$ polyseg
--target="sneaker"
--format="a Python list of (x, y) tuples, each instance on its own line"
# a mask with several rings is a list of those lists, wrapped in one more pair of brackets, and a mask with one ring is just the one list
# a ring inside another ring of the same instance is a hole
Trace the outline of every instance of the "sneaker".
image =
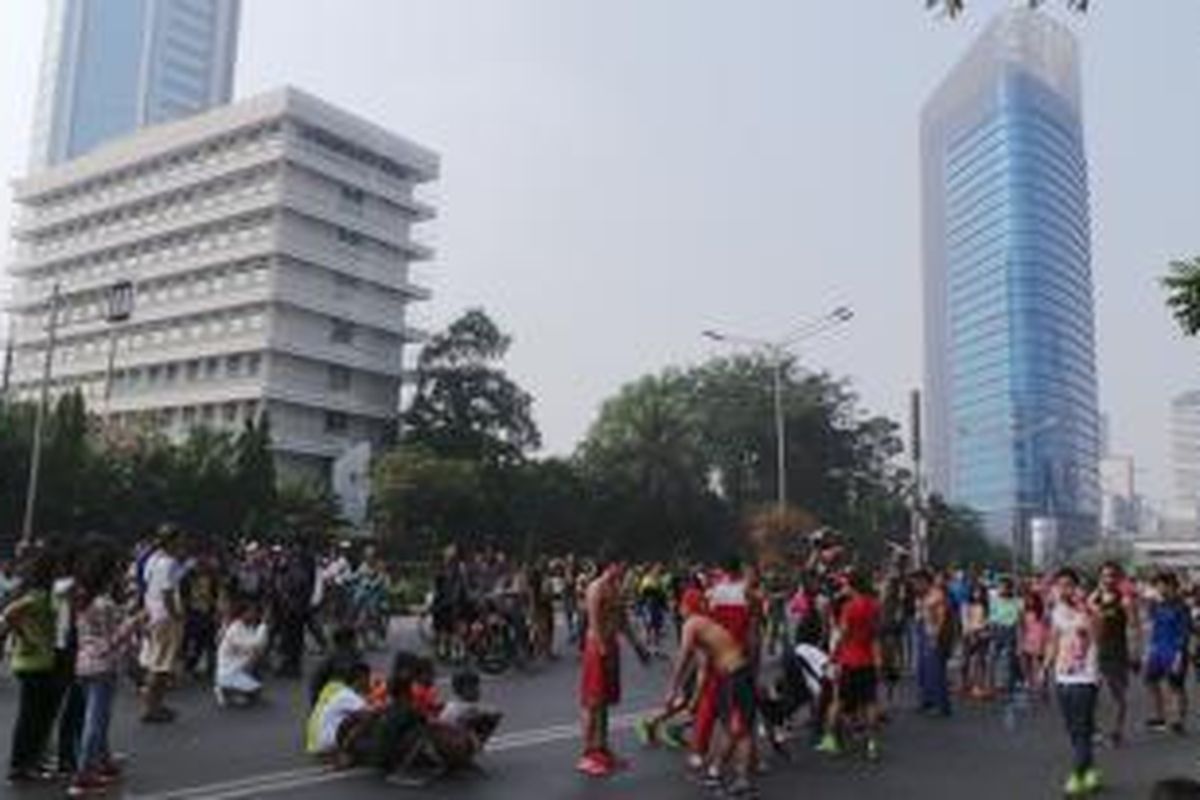
[(1158, 718), (1147, 719), (1145, 723), (1146, 729), (1151, 732), (1160, 733), (1167, 731), (1167, 726), (1165, 720)]
[(881, 756), (880, 748), (877, 740), (873, 738), (869, 738), (867, 741), (866, 750), (866, 756), (869, 761), (875, 762), (880, 760)]
[(690, 771), (697, 773), (702, 771), (705, 765), (705, 761), (703, 757), (697, 753), (692, 752), (687, 755), (685, 760), (685, 764)]
[(664, 728), (661, 739), (669, 747), (673, 749), (682, 750), (687, 749), (688, 743), (685, 734), (684, 736), (685, 728), (681, 725), (669, 725)]
[(579, 760), (576, 765), (576, 770), (585, 775), (592, 777), (605, 777), (611, 774), (611, 769), (603, 759), (599, 758), (596, 753), (585, 753)]
[(757, 789), (751, 780), (746, 776), (739, 776), (729, 783), (725, 788), (725, 793), (729, 796), (735, 798), (752, 798), (757, 796)]
[(626, 771), (631, 767), (631, 763), (626, 759), (620, 757), (609, 750), (605, 749), (596, 753), (596, 757), (600, 759), (608, 768), (611, 771)]
[(1181, 720), (1170, 724), (1170, 731), (1177, 736), (1185, 736), (1186, 732), (1185, 725)]
[(840, 753), (841, 749), (836, 737), (831, 734), (825, 734), (815, 748), (816, 752), (831, 755), (836, 755)]
[(722, 777), (719, 771), (714, 769), (708, 769), (701, 778), (701, 785), (706, 789), (712, 791), (719, 791), (723, 789), (724, 785)]
[(1103, 785), (1102, 777), (1100, 772), (1097, 768), (1093, 767), (1085, 771), (1082, 778), (1082, 782), (1083, 790), (1088, 793), (1092, 793), (1100, 790)]
[(1065, 785), (1063, 791), (1065, 796), (1070, 798), (1083, 796), (1086, 792), (1082, 776), (1078, 773), (1072, 772)]
[(94, 773), (89, 772), (85, 772), (74, 777), (67, 788), (67, 795), (70, 797), (83, 797), (89, 794), (102, 791), (109, 785), (109, 782), (102, 779)]
[(219, 708), (226, 708), (228, 705), (228, 700), (224, 691), (219, 687), (214, 687), (213, 692), (216, 704)]

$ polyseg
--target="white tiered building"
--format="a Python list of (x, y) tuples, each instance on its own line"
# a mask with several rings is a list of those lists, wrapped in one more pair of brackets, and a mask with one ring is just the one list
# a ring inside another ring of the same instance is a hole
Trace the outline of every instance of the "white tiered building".
[[(403, 347), (416, 333), (406, 326), (406, 305), (430, 294), (410, 281), (410, 264), (433, 254), (411, 236), (415, 224), (434, 216), (434, 209), (414, 197), (415, 187), (438, 177), (437, 154), (290, 87), (140, 132), (14, 184), (19, 213), (13, 262), (15, 339), (13, 390), (25, 400), (37, 397), (55, 285), (61, 289), (51, 387), (56, 394), (79, 386), (93, 409), (118, 425), (155, 426), (176, 439), (198, 424), (237, 430), (246, 418), (268, 413), (282, 471), (327, 476), (330, 462), (356, 443), (378, 441), (397, 415)], [(127, 281), (134, 285), (134, 311), (125, 323), (108, 321), (110, 289)]]

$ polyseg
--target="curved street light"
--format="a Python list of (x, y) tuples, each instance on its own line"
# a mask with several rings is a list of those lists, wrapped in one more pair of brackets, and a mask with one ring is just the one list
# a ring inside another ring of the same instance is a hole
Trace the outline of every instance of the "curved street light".
[(737, 346), (748, 346), (763, 352), (770, 358), (773, 376), (773, 409), (776, 445), (777, 475), (777, 503), (780, 514), (786, 511), (787, 499), (786, 431), (783, 409), (783, 371), (791, 347), (850, 321), (855, 314), (849, 306), (841, 305), (824, 315), (805, 322), (783, 337), (773, 340), (757, 338), (708, 329), (702, 331), (701, 336), (716, 342)]

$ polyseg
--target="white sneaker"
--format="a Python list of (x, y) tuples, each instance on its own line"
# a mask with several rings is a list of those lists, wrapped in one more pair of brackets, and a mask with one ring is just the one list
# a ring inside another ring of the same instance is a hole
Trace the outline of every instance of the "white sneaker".
[(214, 687), (213, 692), (218, 707), (223, 708), (227, 707), (228, 703), (225, 693), (220, 687)]

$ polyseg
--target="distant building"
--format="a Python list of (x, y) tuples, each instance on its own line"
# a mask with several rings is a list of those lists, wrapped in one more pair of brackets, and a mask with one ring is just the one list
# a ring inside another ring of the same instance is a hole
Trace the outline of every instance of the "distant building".
[[(413, 236), (413, 228), (435, 211), (413, 195), (417, 186), (437, 178), (440, 159), (431, 151), (300, 91), (284, 89), (137, 133), (14, 184), (19, 213), (12, 273), (16, 346), (13, 389), (26, 400), (36, 397), (45, 352), (52, 291), (56, 283), (63, 291), (52, 377), (54, 394), (80, 388), (91, 407), (119, 426), (154, 427), (176, 438), (201, 425), (237, 431), (246, 419), (268, 412), (281, 471), (328, 477), (331, 464), (357, 443), (379, 444), (397, 416), (403, 345), (416, 335), (405, 323), (408, 303), (429, 298), (429, 292), (410, 281), (410, 263), (432, 256)], [(114, 325), (105, 320), (109, 288), (130, 283), (135, 293), (131, 319)], [(117, 343), (111, 376), (107, 368), (111, 341)]]
[(1190, 391), (1179, 395), (1172, 400), (1170, 414), (1170, 448), (1172, 479), (1172, 502), (1182, 507), (1195, 508), (1200, 505), (1200, 391)]
[(49, 0), (31, 151), (31, 172), (78, 157), (103, 143), (131, 133), (141, 127), (181, 118), (230, 101), (236, 56), (240, 0)]
[(926, 455), (933, 490), (982, 513), (989, 536), (1027, 552), (1030, 519), (1053, 517), (1063, 546), (1069, 550), (1095, 539), (1101, 509), (1098, 467), (1100, 440), (1094, 346), (1088, 181), (1083, 139), (1077, 47), (1073, 35), (1050, 15), (1016, 7), (994, 19), (923, 108), (921, 129), (924, 274)]
[(1142, 499), (1136, 491), (1135, 475), (1136, 469), (1132, 456), (1108, 455), (1101, 460), (1099, 466), (1102, 503), (1101, 510), (1101, 535), (1105, 538), (1131, 539), (1138, 535), (1142, 519)]

